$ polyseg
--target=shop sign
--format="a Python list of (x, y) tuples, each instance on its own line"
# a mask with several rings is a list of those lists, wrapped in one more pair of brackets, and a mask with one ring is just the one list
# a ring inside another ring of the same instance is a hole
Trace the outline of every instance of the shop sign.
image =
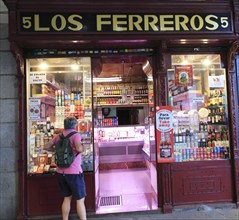
[(31, 72), (29, 76), (30, 76), (30, 84), (41, 84), (46, 83), (46, 73), (35, 73)]
[(231, 13), (177, 13), (149, 14), (151, 13), (144, 14), (140, 13), (128, 14), (119, 13), (115, 14), (108, 13), (104, 14), (86, 13), (36, 13), (20, 12), (19, 16), (19, 28), (20, 32), (58, 32), (56, 33), (65, 32), (142, 32), (158, 32), (162, 33), (177, 32), (186, 32), (195, 33), (204, 32), (211, 33), (215, 32), (232, 33), (232, 18)]
[(193, 70), (192, 65), (176, 65), (175, 68), (175, 86), (193, 86)]
[(160, 107), (156, 107), (156, 126), (157, 146), (157, 159), (158, 163), (169, 163), (174, 161), (174, 150), (173, 129), (173, 121), (172, 106), (158, 106)]

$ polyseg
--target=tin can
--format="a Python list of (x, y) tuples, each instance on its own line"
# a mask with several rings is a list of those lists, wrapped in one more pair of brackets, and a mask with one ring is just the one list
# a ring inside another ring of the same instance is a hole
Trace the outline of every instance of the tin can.
[(193, 161), (194, 159), (194, 149), (192, 148), (190, 148), (190, 160)]
[(200, 158), (200, 148), (196, 148), (196, 159), (199, 160)]
[(220, 147), (214, 147), (213, 149), (214, 155), (214, 159), (218, 159), (220, 154)]
[(212, 148), (212, 154), (211, 152), (212, 155), (212, 159), (216, 159), (217, 153), (217, 147), (213, 147), (215, 148)]
[(220, 158), (221, 148), (220, 147), (216, 147), (217, 151), (217, 155), (216, 153), (215, 158), (218, 158), (216, 159)]
[(183, 153), (179, 152), (179, 162), (180, 162), (184, 161), (182, 159), (182, 154)]
[(190, 148), (186, 148), (186, 160), (190, 160)]
[(220, 158), (223, 159), (224, 157), (224, 147), (220, 147)]
[(203, 155), (203, 159), (207, 159), (207, 157), (206, 148), (202, 148)]
[(186, 161), (186, 152), (184, 148), (182, 150), (181, 148), (182, 157), (182, 161)]
[(178, 157), (178, 152), (174, 152), (174, 162), (179, 162)]
[(202, 160), (203, 160), (203, 148), (200, 147), (199, 150), (199, 159)]

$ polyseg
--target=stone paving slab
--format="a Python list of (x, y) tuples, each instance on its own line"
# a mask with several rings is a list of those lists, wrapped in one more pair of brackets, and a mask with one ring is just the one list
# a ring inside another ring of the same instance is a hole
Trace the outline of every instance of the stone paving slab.
[[(201, 206), (196, 206), (192, 208), (187, 207), (179, 208), (174, 209), (172, 213), (166, 214), (164, 214), (160, 211), (143, 212), (127, 213), (116, 214), (102, 215), (98, 215), (88, 216), (88, 220), (176, 220), (174, 219), (181, 220), (224, 220), (239, 220), (239, 209), (238, 209), (234, 206), (230, 206), (220, 207), (216, 206), (214, 207), (203, 205), (199, 205)], [(74, 218), (71, 220), (75, 220), (78, 218)]]
[[(164, 214), (159, 210), (150, 211), (134, 212), (125, 213), (111, 214), (103, 214), (87, 213), (87, 220), (239, 220), (239, 209), (233, 204), (215, 205), (214, 206), (206, 205), (185, 206), (174, 208), (173, 213)], [(60, 220), (62, 216), (44, 216), (39, 217), (29, 218), (29, 220)], [(71, 215), (70, 220), (79, 220), (76, 215)]]

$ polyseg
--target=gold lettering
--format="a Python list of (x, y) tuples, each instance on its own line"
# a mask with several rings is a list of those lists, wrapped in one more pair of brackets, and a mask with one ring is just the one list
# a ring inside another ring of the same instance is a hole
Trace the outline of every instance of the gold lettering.
[[(197, 15), (194, 15), (190, 20), (190, 24), (192, 28), (192, 29), (197, 31), (202, 29), (204, 24), (204, 22), (201, 16)], [(196, 25), (195, 20), (198, 19), (199, 25), (198, 23), (198, 27), (196, 27)]]
[(121, 20), (119, 19), (123, 19), (127, 18), (127, 15), (113, 15), (113, 31), (127, 31), (127, 27), (122, 27), (122, 25), (127, 25), (127, 20)]
[(172, 25), (174, 24), (173, 20), (165, 20), (168, 19), (172, 19), (173, 17), (173, 15), (161, 15), (159, 16), (160, 20), (160, 30), (163, 31), (173, 31), (174, 29), (174, 27), (168, 27), (165, 25)]
[(154, 30), (152, 31), (158, 31), (159, 29), (160, 28), (156, 25), (158, 22), (158, 17), (155, 15), (145, 15), (144, 18), (144, 25), (145, 29), (143, 30), (148, 31), (149, 31), (149, 27), (150, 27)]
[(105, 20), (103, 19), (107, 19), (111, 18), (111, 15), (107, 14), (103, 15), (97, 15), (96, 20), (97, 18), (97, 31), (102, 31), (102, 25), (111, 25), (111, 20)]
[(212, 20), (211, 18), (219, 19), (218, 18), (218, 17), (214, 15), (209, 15), (207, 16), (206, 16), (205, 20), (209, 25), (210, 23), (211, 27), (207, 25), (206, 24), (206, 29), (211, 30), (216, 30), (219, 26), (217, 22)]
[(40, 19), (39, 15), (34, 15), (34, 20), (35, 26), (34, 24), (35, 28), (35, 31), (50, 31), (50, 28), (48, 27), (40, 27)]
[(140, 25), (142, 22), (143, 21), (142, 16), (138, 15), (129, 15), (128, 19), (129, 21), (129, 25), (128, 23), (129, 29), (129, 31), (134, 31), (134, 27), (135, 27), (137, 31), (141, 31), (143, 30), (141, 26)]
[(186, 24), (189, 22), (189, 18), (185, 15), (175, 15), (175, 29), (176, 31), (180, 31), (182, 27), (182, 30), (187, 31), (189, 30)]
[[(66, 26), (66, 20), (63, 15), (57, 14), (59, 15), (56, 15), (52, 18), (51, 23), (52, 26), (54, 30), (58, 31), (62, 31)], [(60, 20), (60, 25), (58, 28), (57, 24), (57, 21), (58, 17)]]
[(73, 31), (79, 31), (83, 28), (83, 24), (79, 21), (78, 22), (78, 18), (80, 21), (82, 18), (82, 16), (74, 14), (72, 15), (70, 15), (68, 19), (69, 23), (75, 26), (76, 27), (73, 27), (69, 26), (68, 28)]

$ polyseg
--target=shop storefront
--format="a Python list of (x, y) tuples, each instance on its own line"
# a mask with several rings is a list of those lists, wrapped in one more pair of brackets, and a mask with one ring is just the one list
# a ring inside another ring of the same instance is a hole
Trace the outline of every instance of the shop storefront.
[[(9, 11), (9, 40), (18, 65), (19, 83), (19, 184), (18, 189), (19, 199), (19, 219), (43, 215), (59, 215), (62, 200), (56, 187), (54, 154), (42, 150), (45, 143), (62, 131), (64, 118), (69, 115), (77, 117), (77, 131), (81, 133), (85, 149), (82, 165), (87, 187), (86, 210), (100, 214), (129, 211), (160, 210), (164, 212), (171, 212), (174, 206), (207, 203), (217, 203), (228, 202), (238, 204), (238, 131), (238, 102), (236, 69), (234, 65), (238, 42), (233, 27), (232, 7), (229, 1), (218, 1), (212, 8), (211, 1), (205, 2), (198, 10), (198, 3), (182, 3), (187, 8), (179, 10), (176, 0), (169, 9), (166, 3), (153, 3), (130, 5), (109, 4), (107, 7), (97, 1), (94, 9), (88, 3), (66, 2), (48, 4), (36, 1), (32, 3), (5, 1)], [(137, 201), (134, 206), (128, 201)]]

